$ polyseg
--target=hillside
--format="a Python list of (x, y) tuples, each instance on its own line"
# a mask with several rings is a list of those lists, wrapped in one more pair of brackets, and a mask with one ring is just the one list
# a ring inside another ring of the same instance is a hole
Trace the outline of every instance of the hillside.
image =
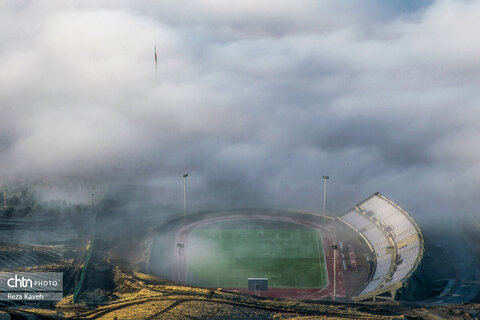
[[(10, 313), (13, 319), (164, 319), (478, 319), (480, 314), (480, 305), (470, 304), (440, 307), (422, 308), (416, 308), (400, 304), (351, 304), (301, 301), (278, 299), (269, 299), (230, 292), (219, 289), (215, 290), (179, 286), (145, 274), (139, 273), (126, 274), (117, 268), (114, 272), (115, 288), (112, 292), (101, 292), (91, 293), (89, 298), (90, 303), (71, 304), (72, 300), (72, 295), (67, 296), (53, 308), (23, 307), (12, 307), (2, 308), (3, 312)], [(94, 303), (101, 297), (110, 299), (110, 301)]]

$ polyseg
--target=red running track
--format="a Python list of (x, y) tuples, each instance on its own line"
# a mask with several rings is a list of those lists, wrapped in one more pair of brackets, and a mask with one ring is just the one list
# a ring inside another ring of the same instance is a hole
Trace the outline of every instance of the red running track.
[[(244, 288), (222, 288), (227, 290), (240, 292), (255, 295), (260, 295), (265, 297), (316, 300), (321, 300), (333, 298), (333, 251), (331, 247), (336, 241), (335, 229), (330, 226), (323, 225), (293, 217), (274, 217), (266, 215), (251, 214), (236, 215), (211, 218), (192, 223), (181, 228), (177, 234), (176, 239), (176, 243), (182, 243), (186, 246), (180, 250), (180, 259), (175, 259), (180, 263), (174, 271), (171, 278), (185, 283), (186, 269), (189, 235), (192, 230), (198, 227), (208, 224), (220, 221), (253, 219), (283, 221), (298, 224), (312, 228), (318, 231), (322, 236), (325, 255), (328, 278), (328, 284), (325, 288), (313, 289), (270, 288), (269, 290), (260, 292), (250, 291)], [(345, 293), (340, 255), (336, 254), (336, 297), (342, 298), (346, 296)], [(173, 253), (175, 257), (178, 256), (178, 249), (176, 246)]]

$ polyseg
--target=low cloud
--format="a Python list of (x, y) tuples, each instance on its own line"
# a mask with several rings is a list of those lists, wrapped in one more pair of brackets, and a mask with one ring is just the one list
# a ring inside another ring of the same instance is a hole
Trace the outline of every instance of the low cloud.
[[(478, 81), (480, 72), (479, 45), (476, 34), (480, 4), (468, 1), (432, 1), (389, 4), (379, 1), (364, 1), (354, 4), (344, 1), (303, 1), (280, 3), (272, 1), (222, 2), (207, 0), (158, 3), (154, 1), (120, 1), (113, 6), (109, 1), (96, 1), (83, 5), (51, 0), (42, 2), (24, 1), (5, 1), (0, 6), (0, 110), (0, 170), (9, 175), (52, 175), (93, 176), (106, 181), (122, 179), (160, 189), (159, 201), (181, 204), (183, 188), (181, 174), (189, 172), (189, 187), (192, 210), (218, 206), (274, 206), (316, 210), (322, 206), (322, 175), (329, 174), (329, 210), (339, 212), (379, 190), (416, 215), (425, 218), (476, 211), (475, 195), (479, 192), (479, 153), (475, 145), (479, 135)], [(155, 69), (153, 47), (157, 46), (158, 63)]]

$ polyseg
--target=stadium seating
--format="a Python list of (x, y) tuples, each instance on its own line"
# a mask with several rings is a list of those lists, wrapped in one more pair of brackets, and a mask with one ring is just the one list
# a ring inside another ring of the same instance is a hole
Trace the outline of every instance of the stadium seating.
[(354, 210), (353, 212), (349, 212), (342, 217), (359, 230), (361, 230), (367, 227), (367, 226), (371, 226), (371, 221), (361, 215), (358, 215)]
[(366, 239), (372, 248), (376, 260), (375, 269), (371, 277), (364, 287), (358, 295), (359, 296), (371, 293), (401, 282), (415, 269), (418, 264), (419, 256), (423, 250), (423, 243), (419, 229), (415, 222), (409, 217), (407, 213), (390, 200), (377, 193), (358, 205), (353, 209), (340, 216), (339, 219), (354, 229)]

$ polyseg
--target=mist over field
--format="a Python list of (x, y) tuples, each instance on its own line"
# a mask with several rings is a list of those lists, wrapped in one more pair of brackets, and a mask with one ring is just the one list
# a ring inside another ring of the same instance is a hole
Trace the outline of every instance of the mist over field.
[[(0, 2), (0, 176), (73, 176), (89, 178), (104, 185), (126, 182), (149, 188), (159, 203), (183, 206), (183, 173), (188, 172), (189, 200), (191, 211), (216, 207), (276, 207), (322, 210), (323, 175), (330, 175), (328, 211), (340, 213), (378, 190), (398, 203), (419, 220), (477, 212), (480, 175), (480, 107), (480, 43), (478, 39), (480, 3), (472, 1), (413, 1), (391, 2), (368, 0), (352, 3), (348, 1), (244, 1), (238, 2), (205, 0), (157, 1), (100, 1), (78, 2), (8, 0)], [(157, 49), (158, 63), (154, 63), (154, 45)]]

